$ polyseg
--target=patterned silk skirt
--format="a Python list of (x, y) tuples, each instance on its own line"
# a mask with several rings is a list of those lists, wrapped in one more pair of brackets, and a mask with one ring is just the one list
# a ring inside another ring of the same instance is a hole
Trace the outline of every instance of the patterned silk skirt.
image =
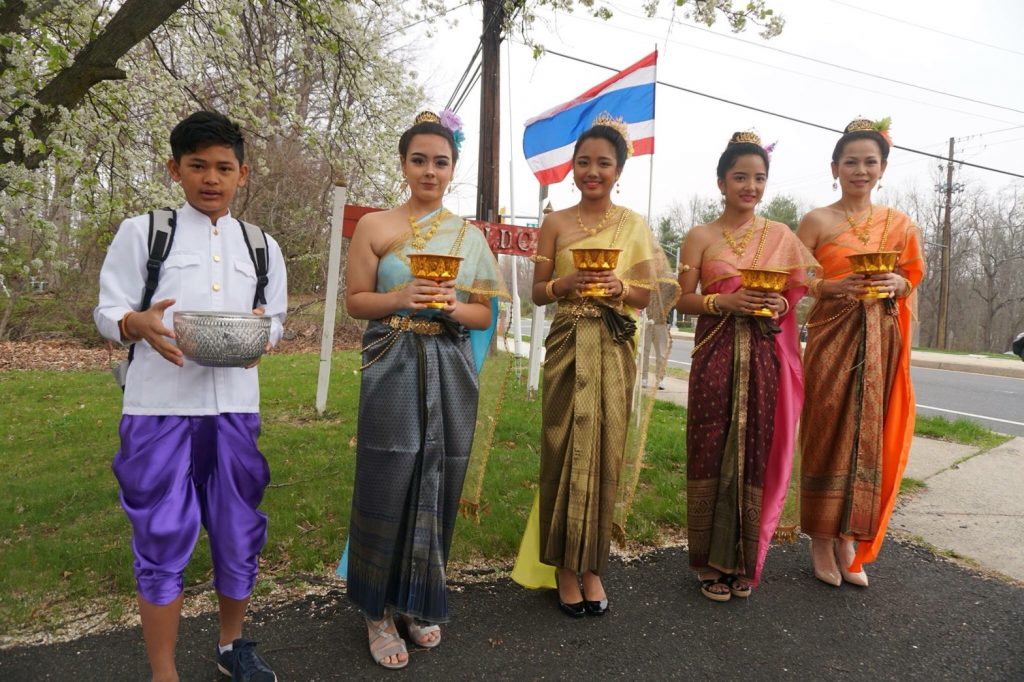
[(693, 358), (689, 382), (687, 434), (687, 521), (690, 566), (696, 570), (711, 568), (756, 579), (765, 474), (773, 439), (779, 367), (772, 324), (762, 319), (732, 316), (728, 318), (704, 315), (699, 317), (695, 341), (702, 345)]
[(616, 342), (600, 312), (595, 316), (577, 316), (559, 310), (547, 338), (543, 382), (541, 463), (539, 504), (541, 560), (550, 565), (601, 574), (607, 566), (619, 479), (627, 433), (630, 405), (636, 371), (635, 342), (631, 339)]
[[(858, 540), (872, 540), (880, 530), (884, 419), (902, 343), (892, 301), (880, 300), (856, 303), (850, 312), (840, 314), (850, 303), (844, 299), (822, 299), (816, 306), (812, 315), (808, 341), (804, 356), (805, 378), (805, 400), (801, 423), (801, 528), (811, 537), (834, 538), (840, 536)], [(820, 326), (812, 326), (816, 320), (826, 321)]]
[(478, 377), (468, 337), (465, 333), (420, 334), (411, 330), (399, 332), (378, 321), (371, 322), (365, 332), (363, 362), (374, 360), (362, 373), (359, 408), (355, 482), (351, 522), (347, 589), (350, 599), (371, 618), (380, 620), (386, 608), (432, 622), (445, 622), (449, 619), (446, 568), (459, 501), (473, 440), (478, 396)]

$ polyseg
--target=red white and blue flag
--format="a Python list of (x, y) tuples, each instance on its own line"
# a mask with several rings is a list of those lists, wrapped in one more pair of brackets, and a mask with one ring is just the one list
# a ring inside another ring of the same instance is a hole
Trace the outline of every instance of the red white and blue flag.
[(549, 185), (563, 180), (571, 169), (573, 148), (579, 135), (592, 126), (594, 120), (605, 111), (615, 118), (622, 118), (627, 125), (634, 155), (653, 154), (654, 148), (655, 89), (657, 53), (656, 51), (629, 67), (570, 101), (557, 106), (527, 121), (523, 141), (524, 152), (529, 166), (542, 185)]

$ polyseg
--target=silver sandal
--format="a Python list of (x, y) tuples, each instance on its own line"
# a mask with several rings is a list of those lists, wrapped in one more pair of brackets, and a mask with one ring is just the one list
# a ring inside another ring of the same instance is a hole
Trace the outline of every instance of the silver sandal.
[[(441, 632), (440, 625), (436, 624), (424, 623), (419, 622), (413, 617), (403, 614), (402, 618), (408, 630), (410, 637), (416, 645), (426, 649), (437, 647), (441, 642)], [(424, 637), (436, 632), (439, 636), (433, 640), (428, 640), (424, 641)]]
[(387, 669), (395, 670), (405, 668), (408, 664), (408, 655), (405, 661), (401, 661), (394, 663), (388, 663), (383, 660), (389, 657), (395, 657), (403, 653), (408, 654), (405, 641), (400, 636), (397, 632), (388, 632), (387, 627), (390, 618), (386, 616), (384, 620), (379, 622), (372, 621), (368, 617), (366, 621), (368, 626), (376, 636), (368, 643), (371, 656), (377, 664)]

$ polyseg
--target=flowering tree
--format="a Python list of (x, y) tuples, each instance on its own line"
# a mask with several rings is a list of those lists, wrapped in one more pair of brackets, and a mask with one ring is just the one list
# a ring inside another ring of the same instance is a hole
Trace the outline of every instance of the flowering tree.
[[(332, 181), (346, 175), (355, 201), (393, 202), (398, 186), (394, 151), (375, 142), (378, 138), (393, 139), (410, 118), (421, 96), (411, 67), (385, 37), (407, 19), (399, 0), (357, 3), (340, 0), (191, 0), (187, 2), (127, 1), (110, 17), (109, 2), (55, 2), (7, 3), (0, 11), (0, 26), (10, 30), (0, 36), (0, 117), (4, 124), (0, 178), (0, 339), (19, 300), (54, 328), (88, 327), (89, 309), (94, 305), (96, 273), (114, 230), (122, 218), (162, 205), (179, 205), (183, 199), (165, 171), (169, 131), (179, 119), (199, 108), (217, 109), (241, 123), (247, 139), (247, 161), (253, 168), (252, 180), (236, 202), (234, 212), (265, 227), (282, 242), (295, 284), (309, 289), (318, 280)], [(100, 39), (116, 32), (123, 47), (128, 31), (141, 32), (145, 16), (150, 29), (117, 56)], [(55, 80), (78, 83), (75, 97), (40, 100)], [(59, 293), (59, 305), (42, 297), (24, 297), (34, 280)], [(89, 74), (84, 80), (71, 79), (76, 69)], [(153, 12), (157, 5), (165, 12), (159, 22)]]

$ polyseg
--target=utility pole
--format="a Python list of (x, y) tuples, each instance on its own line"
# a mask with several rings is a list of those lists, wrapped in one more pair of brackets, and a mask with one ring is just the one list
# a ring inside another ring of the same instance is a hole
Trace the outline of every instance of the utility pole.
[(954, 140), (952, 136), (949, 140), (949, 149), (947, 167), (947, 181), (945, 187), (945, 211), (943, 225), (940, 282), (940, 290), (936, 337), (938, 348), (947, 349), (948, 310), (951, 244), (951, 217), (953, 185), (953, 168)]
[(483, 32), (481, 36), (481, 49), (482, 61), (481, 72), (480, 141), (478, 171), (478, 192), (476, 215), (478, 219), (493, 221), (497, 215), (499, 187), (500, 101), (500, 57), (499, 49), (504, 21), (504, 0), (483, 0)]

